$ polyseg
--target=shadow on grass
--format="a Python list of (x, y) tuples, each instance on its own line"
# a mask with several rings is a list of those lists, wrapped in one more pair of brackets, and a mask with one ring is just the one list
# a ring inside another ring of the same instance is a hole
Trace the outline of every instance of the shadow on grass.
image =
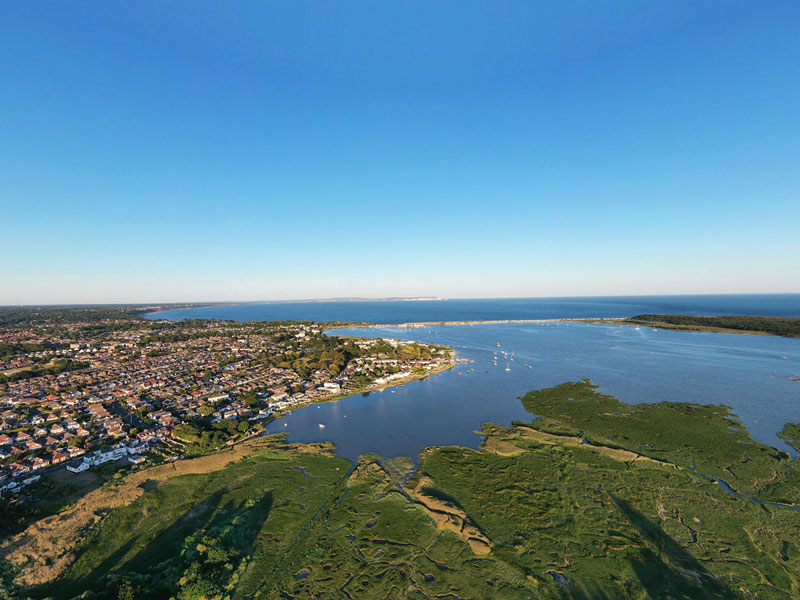
[(271, 493), (265, 493), (260, 499), (249, 506), (245, 503), (235, 504), (231, 501), (220, 506), (220, 501), (223, 494), (222, 489), (184, 515), (119, 568), (119, 573), (139, 581), (146, 576), (146, 584), (142, 586), (138, 597), (152, 599), (171, 598), (177, 593), (176, 583), (187, 566), (182, 556), (186, 538), (193, 535), (201, 536), (205, 534), (213, 535), (232, 526), (232, 541), (241, 553), (242, 560), (246, 560), (252, 555), (253, 545), (272, 507), (273, 499)]
[(729, 599), (740, 598), (724, 582), (706, 570), (703, 565), (670, 536), (655, 522), (649, 519), (623, 499), (612, 496), (613, 501), (645, 540), (649, 547), (642, 550), (639, 556), (631, 561), (631, 565), (637, 577), (651, 599), (677, 597)]
[[(109, 575), (116, 571), (127, 571), (133, 564), (138, 573), (146, 573), (149, 569), (172, 556), (179, 555), (184, 539), (207, 522), (218, 506), (222, 496), (221, 489), (192, 507), (165, 528), (150, 541), (134, 557), (122, 562), (128, 553), (137, 546), (141, 536), (135, 533), (121, 546), (92, 568), (89, 573), (77, 578), (64, 578), (37, 590), (39, 597), (69, 598), (90, 590), (100, 591), (105, 589), (108, 594)], [(81, 558), (100, 539), (90, 539), (84, 546), (75, 562), (77, 563)], [(103, 536), (103, 524), (98, 531), (98, 536)], [(114, 595), (107, 595), (108, 598), (114, 598)]]
[[(134, 534), (122, 545), (106, 557), (87, 574), (77, 578), (65, 578), (36, 590), (36, 597), (70, 598), (91, 590), (102, 593), (105, 598), (116, 600), (118, 586), (114, 580), (120, 578), (132, 579), (140, 586), (136, 598), (160, 599), (172, 597), (176, 593), (175, 584), (184, 568), (182, 552), (186, 539), (190, 536), (221, 529), (233, 524), (233, 539), (245, 559), (251, 555), (254, 543), (271, 509), (273, 501), (271, 493), (266, 493), (257, 501), (250, 504), (243, 502), (237, 505), (230, 501), (221, 507), (221, 501), (226, 490), (222, 489), (215, 492), (202, 501), (194, 505), (142, 546), (140, 535)], [(140, 548), (132, 557), (126, 558), (134, 548)], [(83, 552), (87, 552), (93, 542), (89, 541)]]
[[(662, 529), (659, 524), (651, 520), (634, 508), (627, 501), (611, 495), (613, 501), (642, 537), (646, 545), (630, 563), (634, 573), (649, 599), (660, 600), (679, 598), (729, 600), (741, 598), (722, 581), (707, 571), (703, 565)], [(611, 594), (605, 590), (596, 582), (575, 582), (566, 593), (575, 600), (618, 600), (618, 592)]]
[(179, 556), (186, 538), (208, 526), (219, 507), (224, 491), (219, 489), (210, 496), (190, 509), (157, 535), (137, 553), (115, 569), (120, 572), (131, 572), (159, 577), (164, 575), (164, 569)]
[(572, 590), (572, 597), (576, 600), (617, 600), (617, 598), (610, 596), (596, 583), (592, 583), (590, 584), (580, 585)]

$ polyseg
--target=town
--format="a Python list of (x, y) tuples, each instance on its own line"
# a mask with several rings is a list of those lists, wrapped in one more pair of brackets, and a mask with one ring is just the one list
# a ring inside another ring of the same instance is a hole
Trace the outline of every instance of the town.
[(62, 470), (75, 475), (110, 462), (118, 467), (142, 468), (150, 464), (210, 452), (263, 432), (275, 416), (306, 405), (429, 375), (454, 366), (454, 353), (450, 348), (386, 339), (354, 339), (325, 334), (326, 325), (308, 322), (246, 322), (193, 320), (180, 322), (142, 319), (134, 310), (66, 311), (0, 315), (0, 493), (11, 498), (30, 486), (25, 495), (35, 498), (35, 485), (42, 476)]

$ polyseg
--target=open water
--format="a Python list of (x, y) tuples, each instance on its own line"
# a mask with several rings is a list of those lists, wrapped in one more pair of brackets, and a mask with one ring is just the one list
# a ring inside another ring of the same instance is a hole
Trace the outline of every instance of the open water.
[[(748, 335), (669, 331), (640, 327), (562, 322), (537, 324), (499, 324), (334, 330), (333, 334), (408, 339), (454, 346), (459, 356), (474, 361), (422, 381), (301, 409), (269, 425), (270, 432), (288, 431), (290, 441), (335, 441), (340, 454), (351, 459), (369, 450), (385, 456), (415, 456), (427, 445), (455, 444), (476, 447), (482, 439), (476, 432), (485, 421), (508, 424), (513, 420), (531, 420), (517, 398), (529, 390), (556, 385), (566, 381), (590, 378), (601, 390), (627, 402), (683, 401), (729, 405), (758, 441), (790, 451), (776, 435), (786, 422), (800, 422), (800, 384), (789, 377), (800, 377), (800, 339)], [(648, 312), (699, 314), (753, 314), (800, 317), (800, 295), (728, 296), (482, 300), (458, 300), (435, 302), (385, 302), (289, 303), (210, 307), (161, 313), (150, 318), (211, 318), (245, 320), (276, 319), (348, 320), (393, 323), (431, 321), (569, 318), (627, 316)]]

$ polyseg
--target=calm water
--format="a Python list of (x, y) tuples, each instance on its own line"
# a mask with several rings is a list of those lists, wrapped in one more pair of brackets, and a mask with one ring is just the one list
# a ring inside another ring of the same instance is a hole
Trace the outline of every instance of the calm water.
[(660, 296), (576, 298), (487, 299), (428, 301), (309, 302), (286, 302), (208, 307), (166, 311), (148, 317), (175, 320), (190, 318), (210, 318), (242, 321), (253, 320), (292, 320), (349, 321), (391, 324), (412, 322), (611, 317), (623, 317), (646, 313), (710, 314), (743, 315), (800, 316), (800, 293), (775, 295)]
[[(742, 418), (756, 440), (788, 450), (776, 435), (787, 421), (800, 421), (800, 383), (787, 379), (800, 376), (800, 340), (764, 336), (679, 332), (624, 326), (575, 323), (432, 326), (419, 329), (394, 328), (336, 330), (338, 334), (397, 338), (440, 343), (454, 347), (460, 356), (475, 361), (423, 381), (302, 409), (269, 425), (270, 432), (289, 431), (291, 441), (335, 441), (341, 455), (352, 459), (369, 450), (385, 456), (416, 456), (426, 445), (455, 444), (477, 447), (482, 438), (473, 432), (485, 421), (508, 424), (514, 419), (531, 420), (517, 398), (529, 390), (589, 377), (605, 391), (627, 402), (687, 401), (728, 405)], [(162, 318), (208, 317), (239, 320), (264, 319), (366, 320), (379, 322), (608, 316), (622, 316), (644, 312), (800, 315), (800, 296), (759, 296), (679, 297), (622, 299), (569, 299), (560, 304), (555, 300), (507, 300), (483, 301), (272, 304), (205, 308), (157, 315)], [(452, 313), (437, 312), (449, 304), (457, 309)], [(492, 361), (498, 352), (497, 367)]]

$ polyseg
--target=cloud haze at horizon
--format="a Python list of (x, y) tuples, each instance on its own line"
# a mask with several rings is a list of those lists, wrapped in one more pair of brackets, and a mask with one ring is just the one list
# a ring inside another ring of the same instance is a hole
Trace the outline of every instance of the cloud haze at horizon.
[(365, 296), (508, 297), (800, 292), (800, 133), (799, 4), (780, 0), (773, 2), (522, 3), (266, 3), (156, 2), (6, 3), (0, 10), (0, 132), (0, 215), (0, 304), (265, 300)]

